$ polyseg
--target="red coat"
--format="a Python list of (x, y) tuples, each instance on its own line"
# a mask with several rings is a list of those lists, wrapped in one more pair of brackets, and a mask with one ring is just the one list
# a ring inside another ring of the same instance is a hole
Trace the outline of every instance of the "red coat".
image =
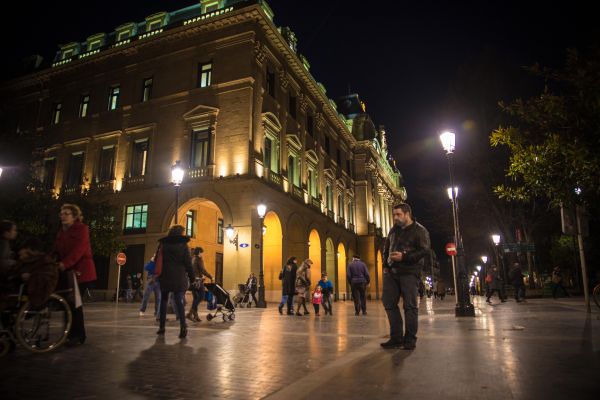
[(60, 229), (55, 242), (54, 249), (58, 255), (60, 263), (61, 261), (67, 270), (75, 270), (78, 277), (78, 282), (82, 283), (96, 281), (96, 271), (92, 256), (88, 226), (76, 220), (67, 230)]

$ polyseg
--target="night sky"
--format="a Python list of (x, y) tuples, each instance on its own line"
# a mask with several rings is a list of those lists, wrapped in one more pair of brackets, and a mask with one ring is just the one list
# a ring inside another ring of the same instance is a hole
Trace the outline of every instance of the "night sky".
[[(458, 157), (467, 155), (460, 151), (462, 120), (443, 114), (449, 91), (461, 68), (487, 51), (492, 52), (505, 63), (517, 67), (539, 62), (543, 65), (561, 65), (567, 47), (586, 48), (600, 37), (600, 28), (591, 2), (575, 1), (561, 2), (439, 2), (309, 1), (271, 0), (270, 4), (275, 13), (275, 24), (291, 27), (297, 34), (300, 52), (309, 59), (313, 76), (326, 86), (328, 96), (332, 98), (352, 92), (359, 93), (375, 123), (386, 125), (390, 148), (404, 177), (410, 199), (418, 213), (423, 199), (416, 195), (419, 184), (440, 185), (440, 196), (444, 196), (447, 174), (444, 155), (437, 136), (441, 130), (449, 128), (457, 132)], [(110, 31), (123, 22), (143, 20), (146, 16), (159, 11), (171, 11), (190, 5), (194, 1), (144, 1), (130, 2), (105, 0), (81, 2), (77, 10), (65, 2), (16, 3), (11, 24), (2, 23), (5, 59), (16, 61), (29, 54), (38, 53), (51, 59), (59, 43), (82, 41), (90, 34)]]

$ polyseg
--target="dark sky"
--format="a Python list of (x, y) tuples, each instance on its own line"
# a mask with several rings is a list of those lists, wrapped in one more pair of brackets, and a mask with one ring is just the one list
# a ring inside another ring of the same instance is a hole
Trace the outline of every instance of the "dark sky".
[[(274, 11), (276, 24), (290, 26), (299, 37), (299, 50), (310, 60), (312, 75), (326, 86), (329, 97), (344, 95), (350, 90), (360, 94), (375, 122), (386, 126), (391, 150), (405, 179), (410, 196), (421, 182), (439, 180), (442, 187), (447, 172), (437, 136), (440, 129), (449, 128), (457, 130), (460, 146), (460, 121), (445, 120), (441, 111), (460, 67), (482, 54), (485, 49), (491, 49), (507, 63), (517, 66), (530, 65), (536, 62), (546, 65), (558, 65), (563, 62), (566, 47), (584, 48), (600, 37), (600, 28), (591, 2), (577, 1), (552, 2), (512, 1), (417, 2), (399, 1), (317, 1), (271, 0), (270, 4)], [(194, 1), (123, 1), (105, 0), (82, 2), (77, 10), (68, 2), (16, 3), (11, 23), (2, 23), (6, 59), (16, 60), (36, 52), (50, 58), (59, 43), (84, 40), (90, 34), (103, 31), (108, 32), (120, 24), (131, 20), (140, 21), (146, 16), (158, 11), (170, 11), (190, 5)]]

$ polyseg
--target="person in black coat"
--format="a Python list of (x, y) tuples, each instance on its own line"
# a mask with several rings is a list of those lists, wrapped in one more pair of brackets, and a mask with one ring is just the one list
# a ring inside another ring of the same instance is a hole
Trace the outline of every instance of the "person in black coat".
[(294, 315), (293, 308), (293, 299), (295, 292), (295, 286), (297, 266), (297, 258), (292, 256), (288, 260), (282, 269), (279, 275), (279, 278), (282, 282), (282, 297), (281, 301), (279, 305), (279, 313), (283, 315), (283, 307), (287, 302), (287, 315)]
[(160, 327), (156, 334), (163, 335), (165, 332), (166, 312), (169, 292), (173, 292), (174, 296), (174, 305), (178, 311), (180, 326), (180, 331), (179, 338), (185, 338), (187, 334), (187, 329), (185, 317), (184, 298), (185, 292), (189, 286), (189, 282), (195, 279), (194, 272), (192, 266), (190, 252), (187, 245), (190, 239), (183, 235), (185, 228), (180, 225), (175, 225), (170, 228), (167, 236), (159, 240), (159, 248), (157, 252), (156, 261), (157, 265), (156, 269), (160, 271), (159, 279), (161, 291), (160, 318)]
[(248, 295), (251, 296), (251, 299), (248, 303), (247, 307), (250, 308), (251, 306), (252, 301), (255, 301), (254, 302), (256, 307), (258, 304), (258, 302), (256, 298), (257, 286), (257, 279), (254, 274), (255, 273), (251, 272), (247, 280), (246, 285), (246, 290)]
[(525, 301), (525, 294), (526, 288), (523, 280), (524, 276), (522, 272), (522, 268), (518, 262), (515, 262), (509, 274), (510, 281), (514, 288), (515, 301), (520, 302)]

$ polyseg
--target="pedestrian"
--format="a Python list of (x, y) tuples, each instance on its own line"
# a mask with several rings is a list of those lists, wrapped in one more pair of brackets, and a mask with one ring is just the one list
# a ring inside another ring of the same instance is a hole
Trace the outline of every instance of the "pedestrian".
[(433, 283), (432, 288), (433, 294), (435, 299), (437, 299), (438, 295), (438, 280), (434, 280)]
[(158, 322), (160, 316), (159, 309), (161, 296), (160, 285), (157, 277), (155, 273), (155, 256), (153, 256), (148, 263), (144, 266), (144, 270), (147, 272), (147, 276), (146, 285), (142, 300), (141, 306), (139, 312), (139, 316), (144, 316), (149, 300), (151, 295), (154, 294), (154, 316)]
[(169, 230), (168, 235), (159, 240), (159, 248), (157, 251), (157, 272), (159, 272), (159, 280), (161, 291), (160, 316), (160, 325), (157, 334), (164, 335), (165, 331), (166, 314), (169, 292), (173, 292), (174, 306), (180, 325), (180, 329), (179, 338), (184, 339), (187, 335), (187, 328), (185, 316), (184, 301), (185, 293), (189, 286), (189, 282), (195, 280), (194, 272), (192, 268), (191, 257), (187, 244), (190, 239), (184, 235), (185, 229), (182, 225), (174, 225)]
[(315, 312), (315, 316), (320, 316), (319, 309), (323, 299), (323, 295), (321, 287), (322, 286), (316, 285), (314, 292), (313, 290), (312, 298), (312, 302)]
[(131, 303), (133, 302), (133, 281), (132, 276), (128, 274), (126, 277), (126, 302)]
[(521, 302), (525, 301), (525, 292), (526, 288), (523, 280), (524, 276), (520, 264), (517, 262), (515, 262), (509, 273), (509, 277), (514, 288), (514, 293), (516, 302)]
[(332, 299), (334, 291), (332, 282), (328, 278), (327, 272), (323, 272), (321, 278), (318, 284), (321, 288), (323, 296), (323, 300), (322, 304), (325, 311), (325, 315), (332, 315)]
[(313, 262), (309, 259), (306, 259), (298, 269), (296, 273), (295, 288), (297, 304), (296, 316), (302, 316), (300, 309), (301, 305), (304, 309), (304, 315), (310, 314), (306, 306), (306, 299), (310, 286), (310, 268)]
[(295, 289), (296, 272), (298, 268), (297, 263), (297, 258), (292, 255), (287, 261), (279, 275), (279, 278), (282, 282), (282, 296), (281, 301), (278, 308), (280, 314), (283, 314), (283, 308), (287, 303), (287, 315), (293, 315), (293, 301)]
[(561, 288), (564, 293), (566, 297), (571, 297), (567, 290), (566, 289), (563, 284), (563, 275), (561, 270), (559, 266), (555, 266), (552, 272), (552, 295), (555, 300), (557, 298), (557, 294), (558, 288)]
[(489, 289), (486, 300), (487, 303), (492, 304), (490, 300), (494, 293), (498, 293), (498, 297), (500, 298), (501, 302), (506, 302), (503, 293), (503, 280), (496, 266), (492, 265), (487, 277), (486, 278), (486, 282), (489, 282)]
[(370, 277), (368, 269), (365, 263), (361, 261), (359, 255), (355, 254), (352, 261), (347, 268), (347, 279), (350, 283), (354, 304), (355, 312), (355, 316), (358, 316), (361, 310), (363, 315), (367, 315), (366, 306), (366, 287), (370, 282)]
[(14, 268), (17, 262), (15, 258), (15, 255), (11, 248), (10, 242), (15, 240), (17, 236), (17, 226), (14, 222), (7, 220), (3, 220), (0, 224), (0, 276), (7, 276), (10, 270)]
[[(415, 221), (410, 206), (404, 202), (394, 206), (392, 213), (394, 224), (387, 237), (384, 247), (383, 290), (382, 302), (385, 308), (390, 326), (390, 339), (380, 345), (384, 348), (402, 348), (410, 351), (416, 347), (418, 324), (418, 306), (417, 302), (418, 286), (425, 257), (430, 257), (430, 243), (429, 234), (425, 227)], [(406, 322), (403, 331), (403, 320), (398, 305), (401, 296), (403, 300), (403, 305)]]
[(423, 282), (421, 278), (419, 278), (418, 281), (418, 295), (421, 300), (424, 296), (425, 287)]
[(197, 311), (198, 307), (205, 295), (204, 277), (207, 276), (212, 282), (213, 278), (212, 276), (205, 268), (203, 258), (203, 250), (200, 246), (193, 249), (192, 267), (195, 275), (195, 279), (192, 284), (191, 288), (193, 299), (192, 305), (190, 310), (186, 316), (189, 319), (195, 322), (200, 322), (201, 320)]
[(54, 245), (54, 251), (57, 257), (59, 269), (63, 272), (59, 280), (59, 287), (73, 289), (73, 295), (69, 302), (73, 316), (71, 330), (69, 334), (69, 345), (82, 344), (86, 341), (86, 334), (83, 309), (80, 293), (89, 288), (92, 282), (96, 280), (96, 271), (93, 259), (88, 226), (82, 222), (83, 216), (79, 206), (72, 204), (62, 204), (59, 215), (61, 222), (61, 228), (58, 233)]
[(253, 300), (255, 304), (255, 307), (258, 306), (258, 302), (256, 298), (257, 286), (257, 279), (254, 274), (255, 273), (251, 272), (247, 280), (246, 285), (246, 293), (249, 297), (249, 300), (247, 306), (249, 308), (251, 308), (251, 304)]
[(437, 282), (437, 296), (443, 301), (445, 297), (446, 293), (446, 285), (444, 280), (440, 278)]

